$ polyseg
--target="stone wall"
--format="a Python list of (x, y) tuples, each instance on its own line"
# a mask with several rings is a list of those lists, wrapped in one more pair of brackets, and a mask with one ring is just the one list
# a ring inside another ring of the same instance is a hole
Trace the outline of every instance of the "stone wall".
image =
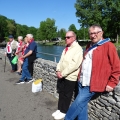
[(48, 92), (55, 96), (57, 99), (58, 97), (56, 86), (57, 82), (56, 71), (56, 67), (57, 63), (47, 60), (46, 60), (39, 58), (35, 60), (34, 67), (34, 71), (33, 76), (35, 79), (39, 79), (42, 78), (43, 82), (43, 89)]
[[(120, 84), (118, 84), (118, 85), (114, 90), (113, 92), (107, 93), (98, 94), (90, 101), (88, 105), (89, 107), (89, 112), (88, 110), (89, 116), (89, 120), (120, 120)], [(42, 78), (43, 82), (43, 89), (53, 95), (57, 98), (58, 98), (57, 89), (56, 90), (57, 78), (55, 72), (57, 63), (39, 58), (35, 61), (34, 66), (34, 78), (37, 79)]]

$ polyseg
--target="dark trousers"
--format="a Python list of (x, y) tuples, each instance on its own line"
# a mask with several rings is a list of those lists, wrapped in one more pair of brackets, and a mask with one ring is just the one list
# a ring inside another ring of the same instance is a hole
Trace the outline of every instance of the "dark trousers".
[(30, 55), (28, 58), (28, 69), (31, 75), (32, 77), (33, 75), (33, 65), (35, 58), (36, 60), (36, 55)]
[(7, 54), (7, 56), (9, 60), (13, 71), (16, 71), (17, 69), (17, 64), (14, 65), (11, 61), (12, 61), (15, 56), (11, 56), (11, 54)]
[(58, 82), (59, 86), (58, 84), (59, 88), (58, 86), (59, 91), (58, 89), (59, 94), (58, 107), (58, 111), (59, 109), (62, 113), (66, 113), (68, 109), (71, 102), (71, 97), (72, 99), (73, 92), (75, 89), (75, 87), (77, 83), (76, 81), (70, 81), (66, 79), (62, 78), (64, 79), (60, 79), (58, 80), (59, 84)]

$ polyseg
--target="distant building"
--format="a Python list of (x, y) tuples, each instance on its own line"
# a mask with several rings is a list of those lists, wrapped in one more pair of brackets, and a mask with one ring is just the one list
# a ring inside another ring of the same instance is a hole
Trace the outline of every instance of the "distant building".
[(63, 40), (61, 38), (61, 37), (58, 37), (59, 41)]

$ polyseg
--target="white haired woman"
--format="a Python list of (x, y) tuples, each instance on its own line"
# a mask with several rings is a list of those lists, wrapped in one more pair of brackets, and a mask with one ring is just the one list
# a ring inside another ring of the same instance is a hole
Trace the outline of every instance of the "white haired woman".
[(19, 41), (18, 47), (16, 51), (16, 54), (18, 57), (17, 70), (16, 72), (20, 75), (21, 75), (22, 68), (21, 67), (21, 62), (20, 64), (19, 59), (22, 55), (22, 51), (23, 47), (25, 44), (23, 40), (23, 37), (22, 36), (18, 36), (18, 43)]

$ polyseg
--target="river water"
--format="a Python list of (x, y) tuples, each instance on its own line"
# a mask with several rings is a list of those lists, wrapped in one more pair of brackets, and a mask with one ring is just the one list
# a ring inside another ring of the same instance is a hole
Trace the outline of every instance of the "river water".
[[(53, 55), (49, 55), (43, 54), (41, 53), (45, 53), (57, 55), (56, 58), (56, 62), (58, 62), (60, 58), (62, 52), (65, 47), (66, 46), (46, 46), (38, 44), (37, 45), (37, 51), (39, 52), (43, 52), (38, 54), (37, 53), (37, 57), (42, 58), (48, 60), (55, 61), (55, 57)], [(120, 58), (120, 49), (118, 52)]]
[[(55, 61), (56, 58), (56, 62), (58, 62), (60, 58), (62, 52), (65, 47), (66, 46), (46, 46), (38, 44), (37, 45), (37, 53), (38, 51), (37, 57), (42, 58), (48, 60)], [(41, 54), (43, 53), (54, 54), (53, 55)], [(52, 56), (54, 55), (58, 55), (56, 56)], [(40, 52), (40, 53), (39, 54), (39, 52)], [(42, 53), (41, 53), (41, 52), (42, 52)]]

